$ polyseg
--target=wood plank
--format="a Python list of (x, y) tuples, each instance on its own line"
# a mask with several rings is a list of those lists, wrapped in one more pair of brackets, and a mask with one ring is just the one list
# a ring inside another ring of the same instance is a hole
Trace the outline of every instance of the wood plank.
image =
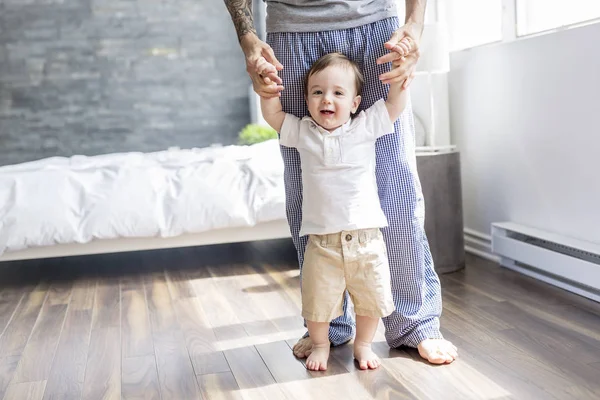
[[(518, 307), (524, 311), (535, 316), (558, 329), (568, 332), (573, 336), (597, 348), (600, 346), (600, 318), (596, 317), (596, 314), (571, 305), (561, 305), (549, 307), (542, 309), (519, 303)], [(596, 306), (600, 309), (600, 304)]]
[(105, 278), (98, 281), (96, 289), (96, 293), (94, 301), (94, 309), (92, 327), (94, 329), (113, 327), (120, 327), (120, 322), (121, 318), (120, 313), (120, 291), (118, 279)]
[(176, 300), (181, 299), (191, 298), (195, 297), (195, 292), (193, 287), (189, 280), (185, 271), (174, 269), (170, 269), (166, 271), (166, 276), (170, 291), (172, 300)]
[(448, 331), (445, 335), (447, 339), (456, 344), (460, 351), (460, 361), (465, 363), (473, 368), (483, 375), (488, 377), (492, 377), (495, 383), (509, 393), (511, 393), (510, 399), (558, 399), (551, 391), (551, 389), (546, 390), (547, 386), (542, 379), (537, 379), (534, 373), (523, 373), (520, 367), (515, 368), (515, 365), (507, 364), (500, 362), (493, 357), (494, 352), (490, 352), (478, 345), (476, 345), (470, 340), (462, 338)]
[(366, 389), (364, 389), (353, 374), (338, 374), (315, 379), (286, 382), (279, 385), (281, 390), (287, 398), (296, 400), (311, 399), (332, 399), (337, 398), (353, 400), (363, 400), (372, 399)]
[[(461, 387), (452, 381), (453, 374), (449, 369), (454, 368), (454, 364), (446, 365), (441, 370), (437, 368), (415, 359), (410, 354), (410, 352), (396, 352), (391, 349), (389, 358), (384, 359), (380, 368), (384, 369), (394, 380), (414, 397), (426, 399), (451, 398), (462, 399), (472, 399), (476, 398), (469, 391), (471, 384), (466, 388)], [(485, 398), (497, 398), (495, 397), (482, 397)]]
[[(255, 270), (246, 264), (234, 264), (215, 267), (209, 266), (208, 270), (213, 278), (214, 292), (210, 294), (225, 306), (219, 308), (222, 312), (220, 319), (240, 322), (217, 326), (213, 325), (215, 335), (220, 341), (221, 350), (236, 347), (242, 347), (282, 340), (300, 336), (304, 331), (300, 323), (295, 330), (290, 330), (286, 318), (297, 317), (296, 309), (287, 307), (278, 293), (260, 290), (254, 292), (253, 287), (261, 287), (266, 283), (264, 278), (256, 274)], [(274, 322), (283, 322), (284, 325), (277, 326)]]
[(549, 393), (564, 393), (564, 388), (570, 385), (570, 381), (551, 365), (539, 360), (527, 351), (498, 333), (500, 331), (489, 331), (486, 327), (474, 323), (446, 310), (446, 315), (453, 318), (445, 320), (445, 328), (448, 333), (460, 338), (476, 347), (483, 354), (489, 354), (498, 362), (496, 366), (511, 369), (515, 377), (523, 377), (528, 382), (544, 382)]
[(224, 352), (230, 366), (232, 372), (241, 389), (257, 387), (270, 385), (276, 382), (254, 346), (247, 347), (231, 349)]
[(199, 391), (193, 368), (185, 344), (185, 338), (178, 325), (168, 288), (163, 273), (149, 276), (149, 283), (145, 285), (157, 365), (161, 392), (163, 399), (195, 399), (199, 397)]
[(444, 310), (444, 332), (449, 332), (467, 340), (470, 340), (484, 348), (491, 353), (501, 353), (506, 351), (511, 352), (522, 353), (520, 350), (497, 337), (496, 331), (489, 329), (487, 325), (483, 324), (479, 320), (461, 316), (449, 310)]
[(44, 394), (44, 400), (57, 400), (80, 399), (82, 395), (84, 381), (89, 348), (92, 319), (92, 310), (70, 308), (67, 314), (63, 330), (53, 363)]
[(65, 305), (69, 303), (71, 295), (73, 285), (73, 281), (56, 281), (51, 284), (46, 302), (49, 305), (59, 305), (63, 304)]
[[(375, 399), (416, 399), (417, 397), (404, 385), (393, 377), (385, 367), (381, 366), (375, 370), (360, 370), (356, 362), (353, 357), (353, 349), (351, 344), (338, 348), (346, 348), (347, 358), (351, 358), (354, 369), (352, 373), (365, 390)], [(374, 342), (372, 346), (374, 352), (380, 357), (382, 364), (387, 362), (388, 359), (400, 357), (410, 357), (404, 350), (394, 350), (390, 349), (383, 336), (379, 341)]]
[(228, 346), (223, 344), (229, 341), (229, 342), (238, 344), (243, 341), (247, 342), (249, 337), (248, 333), (243, 324), (234, 324), (228, 325), (214, 327), (213, 330), (216, 338), (219, 342), (218, 345), (220, 349)]
[[(82, 399), (101, 399), (105, 400), (114, 399), (120, 399), (121, 395), (121, 350), (120, 329), (117, 327), (103, 327), (92, 330), (90, 343), (89, 347)], [(108, 323), (109, 320), (102, 319)]]
[(67, 304), (48, 305), (47, 302), (42, 309), (40, 315), (29, 340), (24, 350), (17, 370), (14, 379), (14, 383), (45, 381), (48, 379), (65, 318), (67, 310)]
[(217, 350), (215, 347), (216, 339), (215, 335), (208, 322), (201, 305), (197, 298), (180, 298), (174, 301), (174, 308), (179, 322), (184, 334), (187, 349), (191, 358), (194, 369), (196, 375), (211, 374), (231, 371), (222, 351)]
[(252, 301), (254, 307), (262, 311), (262, 318), (267, 318), (269, 322), (273, 324), (276, 329), (281, 332), (288, 332), (292, 333), (296, 336), (304, 333), (303, 321), (301, 317), (301, 309), (290, 297), (287, 291), (294, 291), (299, 289), (285, 287), (276, 279), (267, 272), (264, 268), (256, 266), (242, 265), (241, 273), (245, 274), (244, 279), (240, 283), (240, 290), (248, 294), (248, 298)]
[[(502, 281), (503, 285), (499, 285), (496, 289), (505, 300), (521, 301), (526, 304), (543, 309), (551, 308), (562, 305), (572, 305), (593, 312), (600, 317), (600, 308), (597, 303), (587, 298), (527, 276), (503, 267), (496, 263), (468, 253), (466, 260), (470, 268), (465, 269), (462, 273), (448, 275), (465, 280), (465, 272), (469, 272), (469, 279), (474, 282), (480, 280), (480, 286), (484, 285), (486, 291), (496, 283)], [(490, 294), (496, 292), (490, 290)]]
[(0, 338), (0, 358), (15, 355), (21, 355), (32, 331), (47, 293), (47, 289), (45, 285), (41, 284), (36, 289), (25, 296), (15, 311), (14, 316)]
[(40, 381), (36, 382), (30, 382), (14, 384), (11, 384), (5, 394), (4, 400), (41, 400), (43, 395), (46, 383), (45, 381)]
[(153, 335), (158, 335), (172, 331), (177, 331), (179, 327), (176, 316), (173, 309), (172, 302), (163, 272), (152, 274), (145, 277), (144, 287), (145, 289), (150, 322)]
[(0, 400), (4, 397), (5, 392), (13, 378), (15, 372), (17, 368), (20, 356), (9, 356), (11, 357), (0, 358)]
[(121, 395), (121, 313), (120, 286), (118, 278), (101, 278), (97, 283), (92, 314), (92, 322), (85, 377), (83, 385), (82, 399), (118, 399)]
[[(591, 398), (600, 394), (600, 383), (598, 380), (598, 374), (586, 365), (571, 361), (570, 359), (558, 354), (554, 351), (530, 336), (525, 336), (522, 332), (515, 329), (509, 329), (497, 333), (500, 338), (518, 347), (524, 352), (526, 352), (542, 364), (548, 365), (556, 375), (561, 376), (563, 380), (569, 382), (553, 393), (559, 393), (563, 390), (564, 395), (573, 396), (577, 398)], [(496, 359), (503, 359), (506, 355), (497, 355)], [(557, 384), (556, 380), (555, 382), (547, 382), (547, 386)]]
[(355, 377), (356, 381), (366, 390), (373, 399), (393, 399), (397, 400), (412, 399), (418, 399), (411, 392), (400, 383), (384, 368), (381, 367), (375, 370), (357, 371), (352, 373)]
[(13, 315), (18, 306), (27, 293), (25, 290), (18, 289), (14, 288), (4, 288), (0, 290), (0, 335), (2, 335)]
[(558, 321), (563, 320), (564, 324), (558, 324), (554, 321), (550, 321), (555, 325), (559, 325), (565, 329), (570, 329), (582, 335), (588, 336), (596, 341), (600, 340), (598, 333), (600, 333), (600, 304), (595, 302), (596, 311), (589, 308), (581, 308), (580, 306), (570, 305), (559, 306), (542, 310), (548, 312), (557, 317)]
[(239, 386), (242, 396), (253, 399), (275, 398), (280, 399), (288, 398), (276, 383), (273, 377), (254, 346), (248, 346), (226, 350), (224, 353), (235, 379)]
[(185, 348), (183, 334), (180, 332), (171, 332), (173, 333), (163, 335), (159, 338), (155, 339), (155, 348), (161, 394), (163, 399), (171, 399), (175, 400), (184, 399), (195, 399), (199, 397), (199, 390), (191, 362)]
[(600, 341), (596, 341), (593, 345), (580, 339), (580, 335), (572, 329), (566, 329), (562, 326), (558, 326), (539, 317), (537, 313), (532, 314), (509, 302), (505, 302), (490, 306), (483, 307), (487, 313), (505, 321), (511, 321), (514, 327), (509, 329), (517, 331), (529, 340), (537, 343), (543, 347), (556, 354), (566, 358), (577, 364), (582, 365), (589, 364), (595, 362), (600, 362)]
[(230, 372), (221, 372), (223, 373), (209, 374), (198, 376), (197, 377), (203, 398), (207, 400), (241, 400), (242, 398), (241, 394), (239, 391), (239, 387), (232, 373)]
[(141, 277), (137, 277), (128, 281), (126, 290), (121, 284), (122, 310), (121, 318), (122, 336), (122, 344), (123, 358), (139, 357), (149, 355), (154, 355), (154, 350), (144, 287)]
[[(459, 281), (491, 296), (505, 300), (527, 304), (541, 308), (554, 305), (569, 304), (570, 297), (564, 295), (566, 291), (529, 277), (523, 275), (505, 268), (501, 268), (496, 265), (489, 268), (481, 267), (468, 268), (456, 274), (449, 274), (447, 278), (453, 280)], [(502, 281), (502, 286), (496, 283)]]
[(217, 267), (209, 266), (208, 270), (213, 280), (215, 289), (217, 290), (220, 297), (224, 297), (223, 301), (229, 302), (229, 309), (233, 310), (238, 320), (245, 328), (248, 327), (251, 331), (247, 331), (249, 336), (257, 335), (263, 335), (278, 332), (278, 330), (269, 319), (266, 318), (261, 307), (258, 307), (248, 293), (244, 291), (244, 284), (242, 283), (246, 278), (251, 279), (251, 271), (242, 265), (221, 265)]
[[(15, 289), (8, 289), (4, 288), (0, 294), (0, 322), (0, 335), (2, 335), (10, 320), (14, 317), (14, 313), (20, 303), (27, 293), (20, 293)], [(0, 399), (2, 399), (16, 371), (20, 357), (19, 355), (0, 358)]]
[(477, 289), (476, 291), (472, 286), (462, 284), (462, 283), (450, 280), (445, 280), (443, 284), (443, 295), (444, 308), (464, 317), (474, 316), (480, 321), (484, 322), (491, 329), (509, 329), (514, 327), (506, 321), (497, 318), (481, 309), (482, 306), (492, 306), (506, 300), (489, 297)]
[[(299, 272), (298, 269), (283, 270), (276, 268), (269, 264), (254, 264), (253, 268), (267, 286), (268, 290), (263, 288), (259, 298), (262, 300), (260, 304), (275, 326), (282, 332), (289, 332), (296, 340), (303, 336), (306, 331), (303, 318), (301, 316), (301, 304)], [(254, 289), (257, 291), (261, 291), (261, 289)]]
[(189, 280), (193, 287), (199, 303), (207, 305), (203, 309), (207, 322), (212, 328), (217, 340), (227, 340), (247, 337), (247, 333), (240, 323), (237, 311), (233, 309), (228, 299), (217, 287), (207, 268), (201, 267), (194, 270), (186, 271)]
[(161, 400), (159, 383), (155, 358), (152, 354), (151, 356), (147, 356), (123, 359), (122, 384), (122, 399), (126, 400), (130, 399), (135, 400)]
[(281, 288), (280, 295), (290, 309), (294, 310), (296, 314), (300, 314), (302, 309), (301, 292), (301, 286), (299, 274), (299, 269), (296, 268), (287, 270), (282, 270), (275, 267), (271, 264), (266, 264), (254, 264), (253, 266), (255, 270), (261, 274), (268, 284), (278, 288), (279, 291)]
[(309, 379), (312, 377), (310, 373), (305, 367), (293, 354), (285, 341), (276, 342), (261, 344), (255, 346), (259, 354), (273, 377), (277, 383), (282, 383), (291, 381)]
[[(206, 302), (215, 305), (211, 307), (203, 307), (208, 320), (213, 328), (220, 350), (250, 346), (255, 344), (285, 339), (290, 336), (287, 332), (282, 334), (265, 312), (265, 308), (261, 304), (256, 302), (257, 298), (250, 293), (246, 291), (247, 280), (251, 280), (256, 273), (246, 265), (240, 264), (214, 266), (210, 266), (203, 271), (195, 271), (195, 275), (191, 280), (194, 284), (195, 290), (202, 304)], [(290, 335), (294, 337), (298, 333), (294, 333)], [(273, 304), (268, 306), (273, 309)], [(206, 280), (207, 272), (209, 279)]]
[(97, 281), (96, 278), (85, 278), (76, 281), (73, 286), (71, 299), (70, 303), (70, 308), (77, 310), (90, 310), (93, 308), (95, 297)]

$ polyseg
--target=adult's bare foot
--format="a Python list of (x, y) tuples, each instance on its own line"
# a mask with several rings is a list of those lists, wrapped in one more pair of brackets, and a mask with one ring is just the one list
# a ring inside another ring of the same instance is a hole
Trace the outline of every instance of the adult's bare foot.
[(312, 353), (313, 349), (313, 344), (312, 340), (309, 336), (305, 337), (299, 339), (297, 343), (294, 345), (293, 350), (294, 355), (299, 358), (306, 358)]
[(450, 342), (444, 339), (424, 339), (418, 346), (418, 351), (421, 357), (433, 364), (448, 364), (453, 362), (458, 357), (457, 348)]

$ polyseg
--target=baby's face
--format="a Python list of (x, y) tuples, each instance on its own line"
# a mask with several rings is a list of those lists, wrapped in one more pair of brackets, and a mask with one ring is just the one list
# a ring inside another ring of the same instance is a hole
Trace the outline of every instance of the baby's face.
[(322, 127), (330, 132), (336, 129), (345, 123), (350, 119), (352, 113), (356, 112), (361, 98), (356, 93), (355, 75), (351, 68), (343, 65), (332, 65), (310, 76), (308, 83), (308, 87), (306, 100), (311, 117)]

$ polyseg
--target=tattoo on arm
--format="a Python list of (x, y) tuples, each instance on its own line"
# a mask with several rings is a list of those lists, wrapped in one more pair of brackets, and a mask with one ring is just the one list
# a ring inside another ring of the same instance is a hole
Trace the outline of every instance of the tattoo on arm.
[(252, 0), (224, 0), (224, 1), (233, 21), (237, 34), (239, 40), (244, 35), (248, 33), (257, 33), (254, 27), (252, 11)]

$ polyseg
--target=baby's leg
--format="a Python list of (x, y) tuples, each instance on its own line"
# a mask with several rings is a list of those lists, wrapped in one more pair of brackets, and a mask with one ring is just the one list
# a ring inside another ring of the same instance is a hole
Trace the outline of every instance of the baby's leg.
[(381, 364), (379, 359), (372, 350), (371, 346), (378, 324), (379, 318), (356, 315), (356, 336), (354, 344), (354, 358), (358, 361), (360, 369), (375, 369)]
[[(377, 229), (359, 230), (351, 239), (355, 246), (355, 258), (358, 262), (358, 268), (346, 275), (348, 289), (353, 301), (356, 314), (356, 337), (354, 345), (354, 355), (361, 369), (376, 369), (380, 364), (380, 359), (371, 351), (371, 346), (377, 327), (380, 318), (391, 314), (395, 308), (391, 290), (389, 265), (387, 260), (385, 245), (381, 231)], [(354, 240), (357, 236), (359, 244)]]
[(307, 326), (310, 338), (312, 339), (313, 345), (311, 354), (307, 357), (306, 365), (307, 369), (316, 371), (321, 370), (326, 370), (330, 349), (330, 344), (328, 336), (329, 328), (329, 322), (316, 322), (307, 320)]
[(330, 347), (329, 332), (330, 321), (342, 314), (342, 304), (346, 285), (344, 277), (343, 262), (339, 234), (329, 235), (311, 235), (306, 248), (302, 276), (302, 315), (305, 320), (313, 346), (306, 363), (307, 370), (326, 370)]

